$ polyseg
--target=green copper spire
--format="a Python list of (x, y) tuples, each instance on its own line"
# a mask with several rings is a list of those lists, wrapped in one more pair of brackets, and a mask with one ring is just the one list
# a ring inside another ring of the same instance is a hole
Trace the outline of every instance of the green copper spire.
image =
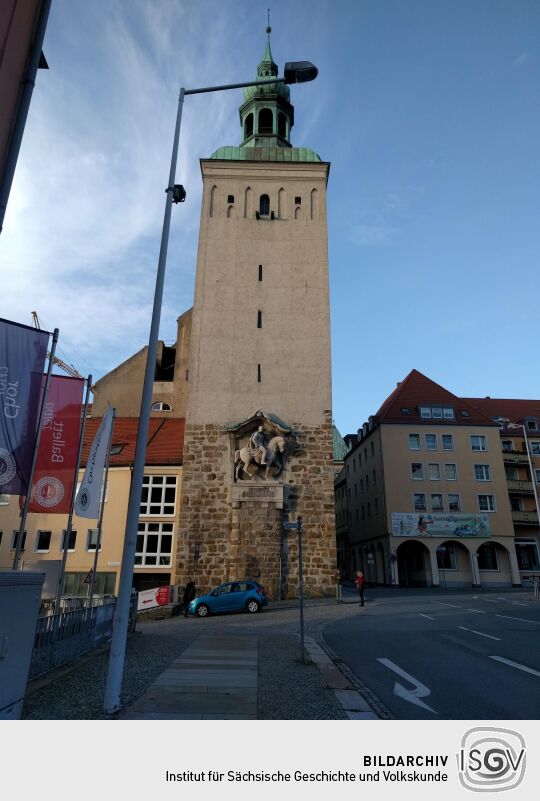
[(257, 76), (262, 78), (266, 77), (275, 76), (277, 77), (278, 73), (278, 68), (276, 63), (274, 62), (271, 51), (270, 38), (271, 28), (269, 24), (266, 28), (267, 39), (266, 48), (262, 60), (258, 66), (257, 71)]

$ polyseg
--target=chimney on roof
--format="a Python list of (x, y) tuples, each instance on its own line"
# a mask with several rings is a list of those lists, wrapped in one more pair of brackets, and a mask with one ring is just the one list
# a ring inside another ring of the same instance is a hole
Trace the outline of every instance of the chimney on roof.
[(400, 386), (401, 382), (402, 381), (398, 381), (396, 385), (398, 387)]

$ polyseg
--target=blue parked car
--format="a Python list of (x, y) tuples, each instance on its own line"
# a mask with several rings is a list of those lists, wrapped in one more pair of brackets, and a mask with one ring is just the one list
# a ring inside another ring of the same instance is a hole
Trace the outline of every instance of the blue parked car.
[(191, 601), (188, 608), (188, 614), (203, 617), (216, 613), (238, 611), (244, 611), (255, 613), (268, 603), (263, 585), (251, 580), (228, 582), (222, 584), (205, 595), (200, 596)]

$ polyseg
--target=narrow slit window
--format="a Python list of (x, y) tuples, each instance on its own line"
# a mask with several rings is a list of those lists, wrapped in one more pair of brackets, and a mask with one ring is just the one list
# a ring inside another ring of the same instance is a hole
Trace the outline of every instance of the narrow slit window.
[(301, 196), (296, 196), (295, 199), (295, 204), (297, 205), (301, 205), (302, 201)]
[(262, 265), (259, 265), (258, 275), (258, 279), (261, 283), (263, 279), (263, 269)]
[(234, 196), (235, 195), (228, 195), (228, 201), (226, 201), (230, 204), (234, 204), (235, 201)]
[(261, 368), (261, 364), (258, 364), (257, 367), (257, 379), (259, 383), (262, 381)]
[(257, 328), (262, 328), (262, 311), (260, 310), (258, 310), (257, 315)]

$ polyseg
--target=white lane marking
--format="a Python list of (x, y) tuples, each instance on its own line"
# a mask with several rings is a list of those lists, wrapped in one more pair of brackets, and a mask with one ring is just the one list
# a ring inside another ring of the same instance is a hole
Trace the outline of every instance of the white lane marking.
[(448, 603), (441, 602), (437, 601), (433, 601), (433, 602), (438, 604), (452, 607), (457, 608), (461, 608), (460, 606)]
[[(484, 601), (489, 602), (498, 603), (498, 600), (504, 600), (502, 599), (489, 599), (485, 598)], [(477, 597), (476, 595), (475, 597)]]
[(500, 641), (501, 638), (500, 638), (487, 634), (461, 626), (460, 625), (459, 629), (467, 631), (469, 631), (478, 635), (481, 636), (495, 640)]
[(436, 714), (439, 714), (420, 699), (430, 695), (431, 691), (428, 687), (417, 680), (390, 660), (386, 658), (379, 658), (377, 660), (407, 681), (414, 685), (413, 690), (407, 690), (403, 685), (398, 682), (395, 683), (393, 693), (403, 699)]
[(471, 608), (468, 608), (467, 611), (484, 614), (486, 614), (488, 613), (482, 610), (479, 610)]
[(527, 603), (521, 602), (512, 601), (511, 603), (515, 605), (529, 606), (528, 605)]
[(428, 615), (427, 614), (419, 613), (420, 616), (427, 618), (431, 620), (435, 620), (435, 618)]
[(495, 656), (491, 655), (490, 658), (497, 661), (521, 670), (536, 676), (540, 677), (540, 672), (531, 668), (512, 661), (499, 656)]
[(497, 599), (500, 600), (506, 601), (506, 598), (504, 597), (497, 596)]
[(532, 624), (540, 625), (540, 621), (536, 621), (510, 616), (498, 614), (496, 614), (496, 616), (509, 619), (517, 620), (523, 622), (534, 623)]

